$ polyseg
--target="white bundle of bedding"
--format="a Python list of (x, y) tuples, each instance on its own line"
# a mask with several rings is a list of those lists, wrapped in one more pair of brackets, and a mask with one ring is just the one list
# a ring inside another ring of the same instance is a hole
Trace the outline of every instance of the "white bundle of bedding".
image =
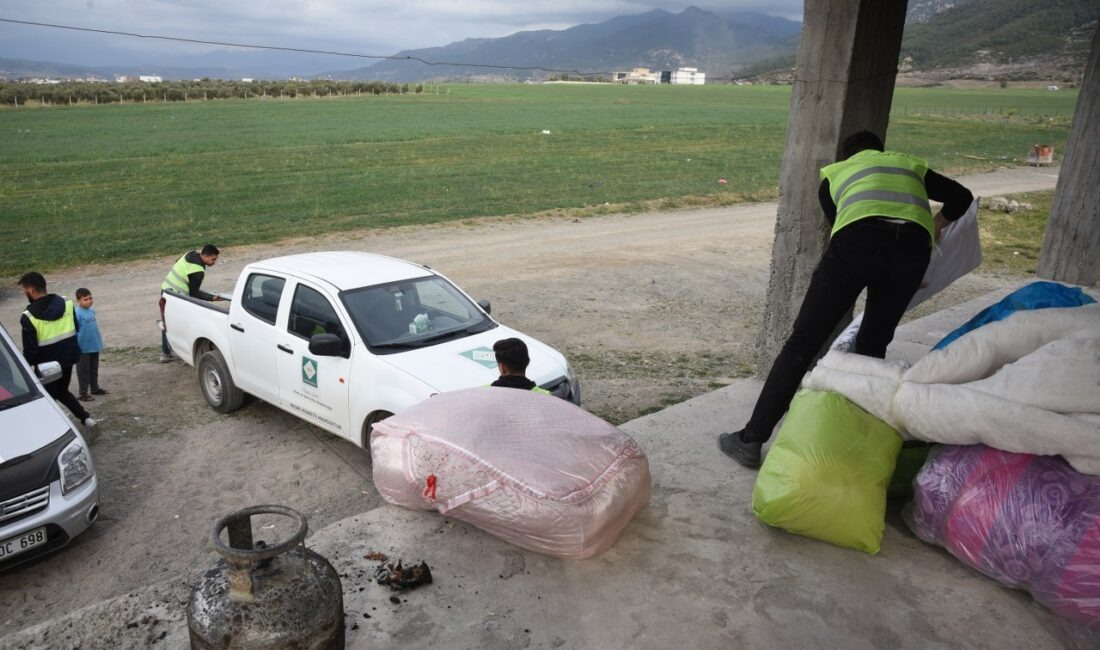
[(904, 362), (892, 362), (831, 350), (804, 381), (806, 388), (838, 392), (898, 430), (904, 436), (932, 442), (959, 445), (980, 443), (1009, 452), (1063, 456), (1078, 472), (1100, 475), (1100, 304), (1077, 307), (1018, 311), (1005, 319), (972, 330), (943, 349), (932, 351), (909, 368)]

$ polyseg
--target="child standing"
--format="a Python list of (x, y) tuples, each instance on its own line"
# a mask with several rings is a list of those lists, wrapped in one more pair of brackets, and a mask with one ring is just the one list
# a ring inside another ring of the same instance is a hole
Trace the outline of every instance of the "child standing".
[(94, 401), (93, 395), (103, 395), (109, 392), (99, 387), (98, 376), (99, 355), (103, 348), (102, 338), (96, 320), (92, 294), (87, 288), (79, 288), (76, 292), (75, 316), (77, 323), (77, 339), (81, 353), (77, 366), (79, 393), (78, 399), (84, 401)]

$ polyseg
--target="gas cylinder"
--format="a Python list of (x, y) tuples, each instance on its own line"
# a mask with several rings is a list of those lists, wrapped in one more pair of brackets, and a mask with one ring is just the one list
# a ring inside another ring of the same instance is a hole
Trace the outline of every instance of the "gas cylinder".
[[(191, 649), (251, 649), (285, 648), (305, 650), (344, 648), (344, 621), (342, 584), (337, 573), (325, 557), (305, 548), (304, 541), (308, 528), (305, 517), (291, 508), (275, 505), (261, 505), (247, 508), (221, 518), (212, 529), (211, 541), (222, 559), (202, 575), (189, 600), (187, 616)], [(272, 544), (253, 543), (252, 516), (261, 514), (281, 515), (297, 521), (297, 530), (289, 538)], [(227, 530), (228, 544), (222, 541), (222, 530)]]

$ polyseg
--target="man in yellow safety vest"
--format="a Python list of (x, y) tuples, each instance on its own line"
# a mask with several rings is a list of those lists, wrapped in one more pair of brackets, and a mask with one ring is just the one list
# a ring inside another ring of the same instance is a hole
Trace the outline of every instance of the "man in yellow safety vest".
[(19, 283), (29, 303), (20, 319), (24, 357), (37, 370), (38, 364), (51, 361), (59, 362), (62, 372), (61, 377), (44, 385), (46, 392), (57, 401), (66, 406), (84, 426), (85, 437), (92, 443), (98, 432), (97, 423), (69, 390), (73, 369), (80, 357), (80, 348), (77, 339), (78, 323), (74, 315), (74, 303), (48, 291), (44, 276), (37, 272), (28, 272), (20, 278)]
[(164, 312), (166, 300), (163, 295), (166, 290), (208, 301), (216, 301), (221, 299), (216, 295), (201, 290), (206, 268), (215, 265), (221, 252), (212, 244), (205, 244), (200, 251), (191, 251), (180, 257), (170, 270), (161, 287), (162, 293), (159, 302), (162, 345), (161, 362), (166, 363), (175, 359), (167, 340)]
[(495, 342), (493, 347), (499, 371), (501, 376), (489, 385), (496, 387), (505, 387), (516, 388), (546, 394), (551, 394), (546, 390), (537, 386), (535, 382), (527, 378), (525, 374), (530, 361), (528, 349), (525, 343), (517, 338), (507, 338)]
[[(820, 173), (819, 201), (832, 226), (828, 245), (814, 273), (790, 334), (772, 366), (748, 423), (741, 431), (721, 434), (718, 441), (721, 451), (746, 467), (758, 467), (761, 461), (761, 449), (784, 414), (811, 363), (864, 289), (868, 289), (864, 314), (853, 352), (882, 359), (905, 309), (922, 281), (933, 247), (944, 225), (961, 217), (974, 200), (969, 189), (929, 169), (925, 161), (912, 155), (884, 150), (883, 141), (875, 134), (865, 130), (847, 138), (842, 146), (842, 160), (824, 167)], [(942, 202), (943, 208), (933, 216), (928, 199)]]

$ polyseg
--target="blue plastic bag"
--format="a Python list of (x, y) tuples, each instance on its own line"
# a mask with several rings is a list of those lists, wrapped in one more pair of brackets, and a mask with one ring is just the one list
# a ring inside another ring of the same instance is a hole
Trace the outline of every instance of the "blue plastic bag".
[(983, 310), (938, 342), (932, 349), (937, 350), (945, 347), (961, 336), (984, 325), (1004, 319), (1017, 311), (1048, 308), (1061, 308), (1081, 306), (1097, 302), (1092, 297), (1084, 293), (1081, 289), (1047, 281), (1038, 281), (1027, 285), (1010, 294), (997, 303)]

